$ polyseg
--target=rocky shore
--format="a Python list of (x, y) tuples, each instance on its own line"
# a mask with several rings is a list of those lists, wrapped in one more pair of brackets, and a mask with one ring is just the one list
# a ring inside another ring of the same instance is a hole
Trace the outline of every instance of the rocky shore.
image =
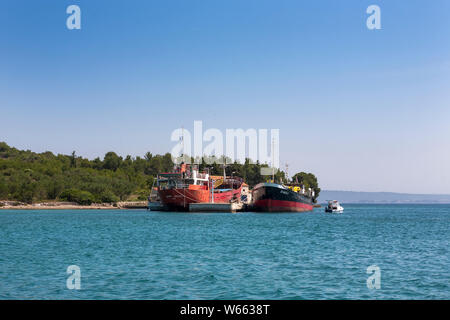
[(145, 201), (126, 202), (108, 203), (96, 203), (89, 205), (82, 205), (72, 202), (44, 202), (29, 204), (21, 202), (15, 201), (0, 201), (0, 209), (9, 209), (7, 210), (16, 209), (44, 210), (55, 209), (59, 210), (76, 209), (143, 209), (147, 208), (147, 202)]

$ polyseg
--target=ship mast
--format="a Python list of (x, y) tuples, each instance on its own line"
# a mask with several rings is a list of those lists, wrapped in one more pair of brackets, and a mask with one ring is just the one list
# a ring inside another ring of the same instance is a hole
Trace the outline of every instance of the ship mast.
[(226, 166), (227, 166), (225, 163), (221, 166), (223, 166), (223, 180), (225, 184), (226, 176)]
[(185, 153), (184, 144), (184, 128), (182, 125), (182, 139), (181, 137), (182, 141), (182, 162), (184, 162), (184, 151)]
[(272, 136), (272, 146), (271, 150), (272, 156), (272, 164), (271, 162), (272, 168), (272, 182), (275, 183), (274, 176), (275, 171), (274, 164), (274, 139)]
[[(184, 165), (185, 167), (184, 160), (184, 155), (185, 151), (184, 146), (184, 128), (182, 125), (182, 162)], [(185, 188), (184, 184), (185, 180), (184, 179), (182, 180), (183, 186), (183, 206), (185, 209), (186, 205), (186, 201)], [(185, 173), (182, 173), (182, 177), (184, 177)], [(183, 165), (182, 166), (183, 168)]]
[(286, 183), (289, 183), (288, 166), (289, 167), (288, 163), (285, 164), (286, 170), (285, 174), (286, 176)]

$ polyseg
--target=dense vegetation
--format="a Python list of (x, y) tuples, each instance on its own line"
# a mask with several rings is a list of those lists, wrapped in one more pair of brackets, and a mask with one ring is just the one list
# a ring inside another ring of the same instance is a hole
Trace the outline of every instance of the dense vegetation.
[[(107, 152), (102, 161), (99, 157), (91, 160), (77, 156), (75, 152), (70, 155), (55, 155), (51, 152), (35, 153), (28, 150), (22, 151), (9, 146), (5, 142), (0, 142), (0, 200), (14, 200), (29, 203), (47, 200), (61, 200), (86, 204), (106, 202), (111, 203), (121, 200), (145, 200), (148, 195), (156, 176), (160, 172), (172, 171), (174, 165), (170, 154), (156, 155), (147, 152), (144, 157), (132, 157), (128, 155), (124, 159), (113, 152)], [(268, 179), (260, 174), (260, 169), (268, 165), (252, 164), (247, 160), (244, 164), (232, 164), (226, 167), (227, 175), (241, 176), (251, 186)], [(219, 175), (223, 174), (223, 167), (216, 163), (211, 165), (201, 164), (200, 169), (210, 168), (212, 174)], [(313, 175), (309, 176), (306, 174), (302, 181), (313, 181), (318, 182)], [(275, 175), (275, 181), (281, 181), (285, 174), (281, 171)], [(313, 186), (312, 182), (309, 186)]]
[(305, 186), (305, 188), (307, 191), (309, 187), (310, 188), (315, 191), (313, 192), (315, 193), (314, 202), (316, 202), (321, 190), (319, 187), (317, 179), (314, 174), (310, 173), (301, 172), (296, 174), (292, 177), (292, 181), (295, 183), (299, 183)]
[(29, 203), (44, 200), (64, 200), (87, 204), (95, 202), (115, 202), (120, 200), (137, 199), (145, 199), (149, 192), (154, 178), (158, 172), (170, 170), (173, 166), (170, 154), (162, 155), (154, 155), (147, 153), (144, 158), (128, 156), (124, 159), (113, 152), (108, 152), (102, 161), (98, 158), (91, 160), (76, 156), (75, 152), (70, 155), (55, 155), (49, 152), (39, 154), (29, 151), (21, 151), (8, 146), (5, 142), (0, 142), (0, 199), (9, 200), (15, 200)]

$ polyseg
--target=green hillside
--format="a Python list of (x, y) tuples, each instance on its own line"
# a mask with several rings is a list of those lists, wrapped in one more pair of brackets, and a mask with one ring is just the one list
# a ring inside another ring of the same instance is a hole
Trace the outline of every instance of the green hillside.
[[(133, 157), (129, 155), (124, 158), (113, 152), (106, 153), (103, 159), (98, 158), (91, 160), (77, 156), (74, 151), (71, 155), (53, 154), (52, 152), (36, 153), (29, 150), (25, 151), (8, 146), (5, 142), (0, 142), (0, 200), (13, 200), (29, 203), (52, 200), (56, 200), (76, 202), (80, 204), (103, 203), (131, 200), (146, 200), (157, 173), (171, 171), (174, 165), (170, 154), (157, 155), (147, 152), (144, 157)], [(248, 160), (243, 164), (234, 163), (226, 167), (227, 174), (242, 177), (251, 187), (258, 183), (266, 181), (268, 177), (260, 175), (261, 167), (269, 167), (265, 164), (251, 164)], [(317, 181), (313, 174), (300, 173), (295, 176), (307, 185), (312, 184), (320, 191), (317, 186)], [(218, 175), (223, 174), (223, 168), (215, 163), (211, 165), (200, 164), (200, 171), (210, 167), (211, 174)], [(281, 181), (284, 177), (284, 172), (280, 171), (275, 176), (275, 181)]]

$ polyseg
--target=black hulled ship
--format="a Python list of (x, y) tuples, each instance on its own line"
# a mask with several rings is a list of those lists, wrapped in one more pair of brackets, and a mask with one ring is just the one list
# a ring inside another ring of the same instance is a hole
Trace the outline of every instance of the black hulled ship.
[(291, 185), (284, 185), (273, 183), (260, 183), (253, 188), (252, 195), (252, 210), (256, 211), (271, 212), (296, 212), (313, 211), (313, 195), (310, 190), (308, 196), (303, 187)]

